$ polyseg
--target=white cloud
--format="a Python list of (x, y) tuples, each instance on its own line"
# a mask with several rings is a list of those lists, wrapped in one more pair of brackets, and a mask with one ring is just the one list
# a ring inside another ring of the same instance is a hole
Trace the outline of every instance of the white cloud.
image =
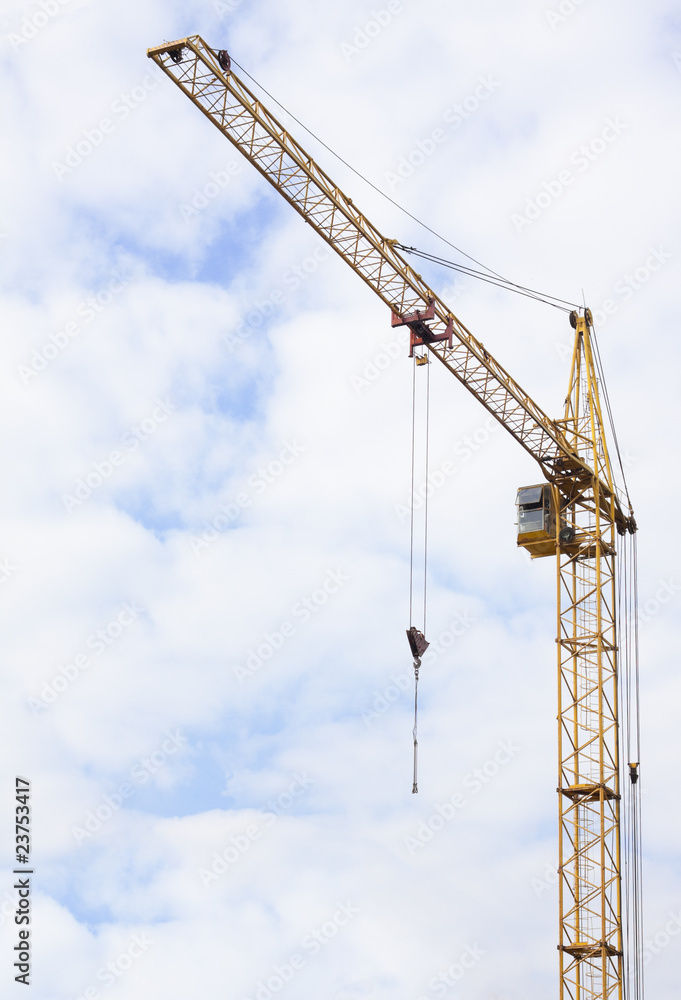
[[(2, 21), (5, 148), (0, 216), (4, 505), (0, 590), (5, 622), (5, 789), (17, 773), (31, 778), (36, 857), (34, 992), (38, 1000), (109, 997), (317, 997), (433, 997), (469, 947), (482, 953), (448, 995), (526, 1000), (556, 988), (556, 888), (534, 891), (556, 860), (553, 565), (531, 564), (514, 544), (514, 489), (539, 478), (532, 461), (502, 432), (483, 435), (487, 415), (447, 372), (432, 369), (431, 468), (439, 468), (468, 436), (479, 444), (435, 492), (430, 507), (429, 639), (437, 640), (457, 621), (471, 622), (442, 652), (424, 659), (420, 691), (420, 795), (411, 796), (412, 688), (385, 695), (395, 676), (412, 678), (406, 640), (409, 531), (394, 509), (409, 496), (411, 373), (404, 348), (359, 392), (355, 380), (396, 337), (387, 311), (171, 84), (154, 76), (145, 48), (196, 31), (232, 54), (288, 108), (378, 186), (416, 148), (430, 153), (391, 193), (402, 205), (486, 265), (531, 286), (602, 309), (601, 350), (639, 525), (641, 603), (680, 575), (673, 540), (678, 416), (676, 131), (681, 42), (667, 3), (621, 4), (616, 14), (589, 0), (553, 28), (545, 15), (559, 4), (415, 5), (363, 4), (264, 3), (100, 5), (70, 0), (23, 45), (8, 40), (41, 5), (7, 5)], [(642, 627), (647, 928), (663, 928), (681, 893), (675, 862), (674, 747), (679, 604), (673, 592)], [(466, 279), (455, 292), (456, 313), (550, 414), (560, 414), (567, 382), (568, 317)], [(382, 199), (275, 108), (292, 132), (386, 234), (449, 256), (455, 254)], [(648, 965), (648, 988), (670, 1000), (678, 954), (672, 942)], [(404, 842), (459, 792), (466, 806), (411, 855)], [(572, 178), (527, 227), (512, 219), (567, 169)], [(454, 127), (450, 110), (474, 93), (481, 76), (498, 80), (499, 87)], [(486, 765), (504, 741), (521, 748), (477, 790), (467, 777)], [(236, 849), (239, 857), (205, 886), (198, 872)], [(10, 821), (3, 824), (5, 887), (12, 890)], [(609, 119), (627, 123), (613, 141), (598, 142)], [(188, 740), (175, 755), (160, 749), (171, 731)], [(12, 920), (1, 920), (5, 956), (15, 944)], [(452, 286), (452, 272), (426, 272), (436, 289)], [(343, 48), (362, 33), (372, 40), (350, 58)], [(286, 798), (298, 774), (313, 779), (304, 793)], [(659, 269), (642, 274), (654, 247), (666, 255)], [(348, 901), (360, 911), (341, 925), (334, 917)], [(439, 127), (446, 136), (432, 151), (426, 142)], [(90, 837), (73, 836), (90, 816)]]

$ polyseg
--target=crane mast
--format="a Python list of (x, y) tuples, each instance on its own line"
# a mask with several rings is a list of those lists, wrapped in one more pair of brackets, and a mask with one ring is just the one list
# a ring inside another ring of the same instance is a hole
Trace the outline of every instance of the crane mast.
[[(573, 538), (569, 545), (556, 544), (557, 598), (559, 801), (559, 880), (561, 1000), (603, 1000), (623, 997), (619, 809), (618, 713), (615, 566), (617, 538), (614, 504), (615, 491), (606, 443), (588, 313), (575, 319), (576, 333), (568, 393), (562, 425), (572, 451), (581, 455), (595, 472), (589, 484), (572, 493), (570, 483), (556, 483), (560, 494), (570, 497), (561, 514), (562, 530)], [(600, 493), (604, 482), (609, 487), (609, 501), (604, 506)]]
[[(540, 464), (545, 485), (519, 490), (520, 524), (518, 542), (534, 557), (556, 555), (557, 574), (559, 877), (561, 1000), (623, 1000), (623, 953), (620, 848), (617, 663), (615, 562), (619, 537), (637, 530), (633, 516), (623, 510), (615, 486), (606, 443), (589, 309), (571, 313), (575, 342), (564, 417), (551, 420), (450, 310), (398, 252), (394, 240), (385, 239), (234, 73), (227, 52), (211, 50), (198, 35), (149, 49), (147, 54), (391, 309), (393, 323), (410, 326), (412, 347), (423, 346), (442, 363)], [(535, 500), (521, 505), (521, 496)]]

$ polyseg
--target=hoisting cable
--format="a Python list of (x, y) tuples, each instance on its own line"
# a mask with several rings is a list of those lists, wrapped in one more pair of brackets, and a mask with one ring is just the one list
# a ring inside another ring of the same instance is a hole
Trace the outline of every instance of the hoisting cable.
[(410, 503), (410, 561), (409, 584), (409, 628), (413, 627), (413, 586), (414, 564), (414, 506), (415, 484), (415, 442), (416, 420), (416, 358), (414, 356), (412, 386), (412, 420), (411, 443), (411, 480)]
[(420, 250), (396, 242), (397, 249), (425, 260), (491, 284), (497, 287), (523, 295), (559, 309), (568, 313), (579, 307), (575, 304), (557, 297), (540, 292), (496, 276), (491, 277), (473, 269)]
[(474, 269), (465, 267), (419, 251), (399, 243), (395, 244), (396, 248), (404, 252), (410, 252), (434, 263), (438, 263), (465, 274), (528, 297), (533, 298), (567, 312), (577, 307), (576, 303), (571, 303), (554, 296), (546, 295), (510, 281), (451, 242), (406, 209), (370, 180), (335, 151), (291, 112), (232, 57), (231, 61), (258, 88), (291, 119), (335, 158), (378, 194), (413, 221), (451, 248), (486, 271), (486, 275)]
[[(412, 428), (411, 451), (411, 485), (410, 508), (410, 578), (409, 615), (410, 637), (413, 627), (413, 586), (414, 564), (414, 519), (415, 477), (415, 445), (416, 423), (416, 356), (414, 356), (413, 365), (412, 394)], [(414, 657), (414, 725), (412, 733), (413, 741), (413, 777), (412, 794), (418, 793), (418, 776), (417, 772), (418, 760), (418, 744), (417, 735), (418, 713), (418, 684), (420, 661), (419, 656), (412, 650)]]
[(637, 528), (608, 392), (596, 332), (592, 325), (593, 356), (621, 476), (630, 515), (626, 535), (618, 537), (618, 592), (617, 637), (623, 706), (621, 752), (622, 764), (628, 773), (622, 775), (622, 855), (624, 864), (623, 879), (623, 928), (625, 947), (624, 1000), (640, 1000), (644, 999), (642, 872), (640, 688)]
[(448, 240), (407, 210), (366, 177), (346, 160), (338, 154), (317, 135), (295, 116), (232, 57), (230, 61), (264, 93), (287, 115), (294, 121), (309, 135), (334, 157), (365, 183), (400, 211), (444, 243), (498, 278), (502, 277)]
[(595, 328), (591, 324), (591, 331), (594, 348), (594, 358), (597, 372), (602, 388), (602, 392), (611, 432), (614, 443), (623, 484), (624, 490), (629, 507), (634, 529), (635, 531), (635, 522), (633, 519), (633, 508), (630, 497), (621, 453), (614, 422), (606, 383)]
[(413, 776), (412, 793), (418, 793), (418, 740), (417, 736), (418, 716), (418, 687), (421, 658), (429, 644), (424, 635), (426, 623), (427, 601), (427, 531), (429, 429), (430, 391), (430, 371), (429, 367), (426, 384), (425, 445), (425, 486), (424, 509), (423, 600), (423, 632), (413, 625), (414, 603), (415, 526), (416, 468), (416, 368), (424, 363), (428, 364), (427, 354), (423, 359), (415, 355), (413, 366), (412, 393), (411, 471), (410, 524), (410, 560), (409, 627), (407, 637), (413, 658), (414, 674), (414, 725), (412, 733), (413, 739)]
[(335, 151), (291, 112), (271, 93), (234, 59), (230, 61), (260, 90), (291, 119), (335, 158), (372, 189), (396, 208), (442, 242), (485, 270), (487, 274), (446, 261), (433, 255), (423, 253), (399, 243), (395, 243), (396, 248), (405, 252), (415, 253), (423, 258), (461, 272), (468, 275), (548, 304), (567, 312), (577, 307), (575, 303), (568, 302), (557, 297), (543, 294), (508, 280), (451, 242), (406, 209), (370, 180)]
[(413, 760), (413, 777), (412, 794), (418, 793), (418, 776), (417, 772), (418, 762), (418, 746), (417, 733), (418, 711), (418, 688), (419, 672), (421, 663), (420, 658), (416, 657), (414, 661), (415, 687), (414, 685), (414, 711), (413, 744), (414, 755)]
[(429, 491), (429, 426), (430, 404), (430, 363), (427, 361), (426, 390), (426, 417), (425, 440), (425, 477), (424, 520), (424, 570), (423, 593), (423, 632), (425, 635), (426, 629), (427, 605), (427, 575), (428, 553), (428, 513)]
[(633, 622), (633, 646), (632, 653), (634, 676), (633, 690), (635, 711), (635, 745), (633, 759), (636, 763), (635, 773), (631, 773), (632, 786), (631, 817), (632, 843), (631, 849), (632, 859), (632, 883), (631, 887), (634, 933), (633, 966), (634, 993), (628, 1000), (643, 1000), (644, 993), (643, 952), (642, 869), (641, 802), (640, 763), (641, 752), (640, 739), (640, 693), (639, 670), (638, 624), (637, 541), (637, 536), (634, 534), (628, 538), (632, 553), (632, 565), (631, 606), (630, 617)]
[(618, 547), (618, 631), (617, 642), (619, 653), (623, 705), (620, 750), (622, 763), (629, 773), (622, 780), (622, 840), (624, 868), (623, 916), (626, 963), (625, 968), (625, 1000), (643, 1000), (644, 993), (643, 970), (642, 859), (641, 821), (640, 726), (638, 631), (637, 539), (636, 533), (628, 533), (620, 539)]
[(637, 538), (634, 534), (629, 540), (631, 569), (630, 570), (629, 601), (629, 617), (631, 637), (630, 641), (631, 649), (630, 658), (633, 672), (632, 695), (633, 709), (629, 729), (633, 730), (632, 735), (633, 749), (630, 753), (630, 760), (639, 762), (641, 749), (640, 742), (640, 693), (639, 670), (638, 627), (638, 592), (637, 569)]

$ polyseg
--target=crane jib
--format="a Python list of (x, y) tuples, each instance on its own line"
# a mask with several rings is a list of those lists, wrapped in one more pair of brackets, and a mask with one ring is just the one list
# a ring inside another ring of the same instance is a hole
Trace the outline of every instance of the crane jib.
[[(214, 51), (197, 35), (149, 49), (147, 53), (217, 128), (235, 145), (292, 206), (382, 299), (394, 314), (404, 317), (434, 307), (434, 315), (421, 338), (432, 352), (538, 462), (546, 478), (553, 479), (560, 463), (576, 461), (581, 475), (595, 475), (588, 465), (567, 447), (563, 433), (426, 284), (394, 246), (395, 242), (384, 237), (235, 74), (232, 61), (224, 50)], [(626, 519), (616, 502), (616, 520), (624, 526)], [(603, 496), (609, 489), (607, 483), (601, 483)]]

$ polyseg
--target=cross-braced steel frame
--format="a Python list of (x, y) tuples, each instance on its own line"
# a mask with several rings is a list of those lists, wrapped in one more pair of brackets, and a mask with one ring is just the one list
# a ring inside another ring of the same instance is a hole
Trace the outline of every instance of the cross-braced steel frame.
[[(571, 450), (578, 453), (598, 475), (556, 483), (562, 509), (562, 524), (572, 531), (573, 541), (568, 547), (557, 544), (559, 809), (560, 837), (559, 849), (561, 1000), (606, 1000), (611, 997), (622, 998), (622, 951), (620, 874), (617, 649), (615, 613), (615, 522), (614, 493), (600, 406), (598, 382), (588, 327), (585, 317), (578, 317), (570, 383), (563, 426)], [(602, 482), (609, 485), (609, 499), (600, 496)]]

